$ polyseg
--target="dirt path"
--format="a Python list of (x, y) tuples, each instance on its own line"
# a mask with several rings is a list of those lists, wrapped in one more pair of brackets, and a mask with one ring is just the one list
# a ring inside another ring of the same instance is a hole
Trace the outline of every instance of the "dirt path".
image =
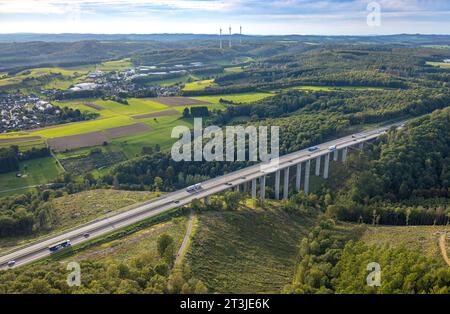
[(449, 267), (450, 265), (450, 260), (447, 254), (446, 243), (445, 245), (446, 237), (446, 233), (444, 233), (440, 236), (439, 241), (439, 245), (443, 258), (447, 264)]
[(192, 212), (189, 217), (187, 230), (181, 245), (176, 256), (175, 263), (174, 261), (174, 266), (176, 266), (180, 265), (186, 252), (185, 252), (188, 246), (188, 243), (192, 232), (195, 215)]

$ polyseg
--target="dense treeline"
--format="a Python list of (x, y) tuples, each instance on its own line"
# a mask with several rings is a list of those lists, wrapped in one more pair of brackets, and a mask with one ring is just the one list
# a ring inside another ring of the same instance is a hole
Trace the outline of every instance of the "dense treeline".
[(424, 206), (415, 205), (422, 199), (428, 199), (439, 198), (448, 199), (450, 195), (450, 109), (444, 109), (420, 118), (408, 124), (401, 130), (391, 130), (381, 140), (367, 148), (364, 154), (353, 156), (349, 161), (349, 167), (354, 173), (339, 193), (335, 204), (328, 207), (329, 214), (339, 219), (348, 221), (397, 225), (420, 224), (448, 224), (450, 218), (448, 205), (444, 203)]
[(0, 199), (0, 238), (22, 236), (51, 230), (57, 222), (51, 200), (67, 194), (72, 194), (90, 189), (109, 188), (106, 184), (100, 180), (95, 179), (91, 173), (87, 173), (82, 177), (74, 177), (69, 173), (64, 173), (50, 186), (43, 186), (36, 189), (36, 191), (19, 194), (6, 197)]
[(115, 260), (99, 261), (80, 261), (81, 273), (81, 278), (80, 286), (68, 286), (67, 279), (70, 273), (65, 266), (57, 262), (49, 262), (40, 265), (26, 266), (20, 269), (14, 269), (6, 271), (0, 271), (0, 293), (51, 294), (136, 294), (143, 293), (147, 294), (166, 293), (208, 293), (207, 287), (202, 282), (194, 278), (186, 266), (182, 273), (172, 271), (176, 250), (172, 237), (166, 234), (161, 234), (157, 241), (158, 256), (155, 262), (155, 256), (150, 252), (146, 252), (136, 255), (127, 264)]
[(182, 96), (192, 97), (195, 96), (220, 95), (223, 95), (239, 93), (257, 92), (259, 90), (256, 86), (248, 84), (241, 84), (239, 85), (235, 84), (225, 87), (207, 87), (202, 90), (186, 90), (182, 91)]
[(39, 148), (33, 147), (31, 150), (20, 152), (18, 146), (13, 145), (8, 148), (0, 148), (0, 173), (5, 173), (19, 170), (20, 163), (18, 162), (22, 161), (44, 157), (50, 156), (50, 150), (46, 147)]
[(209, 114), (209, 110), (207, 106), (197, 106), (195, 107), (186, 107), (183, 111), (183, 118), (200, 117), (207, 117)]
[[(422, 114), (444, 106), (450, 101), (449, 96), (440, 92), (432, 92), (427, 95), (425, 90), (412, 91), (378, 91), (359, 93), (350, 91), (346, 92), (309, 92), (292, 91), (280, 94), (253, 104), (227, 106), (226, 111), (212, 112), (207, 124), (226, 125), (235, 117), (244, 116), (251, 116), (253, 125), (275, 125), (280, 127), (280, 153), (286, 153), (298, 150), (348, 133), (349, 127), (363, 123), (372, 123), (400, 117)], [(195, 183), (190, 176), (198, 174), (202, 177), (206, 176), (211, 177), (222, 174), (221, 169), (226, 169), (214, 163), (193, 163), (168, 165), (169, 156), (161, 157), (159, 155), (131, 160), (124, 166), (116, 167), (105, 180), (108, 184), (112, 184), (116, 175), (118, 184), (123, 188), (140, 189), (153, 186), (155, 177), (161, 178), (163, 182), (161, 189), (182, 187), (186, 182)], [(173, 179), (178, 174), (182, 180)], [(238, 169), (237, 163), (232, 169)], [(183, 114), (188, 117), (188, 111)], [(168, 170), (173, 175), (167, 175)]]
[(141, 157), (120, 164), (113, 168), (110, 173), (105, 175), (102, 179), (106, 184), (113, 185), (115, 188), (137, 190), (150, 190), (173, 191), (205, 180), (214, 177), (239, 169), (249, 164), (245, 162), (189, 162), (183, 161), (177, 162), (173, 160), (170, 153), (164, 153), (160, 152), (155, 154)]
[(12, 146), (8, 148), (0, 148), (0, 173), (5, 173), (19, 170), (19, 158), (18, 160), (19, 151), (17, 146)]
[(224, 125), (229, 122), (235, 117), (246, 116), (250, 117), (254, 120), (279, 117), (285, 114), (291, 113), (303, 107), (316, 101), (318, 96), (315, 94), (311, 94), (294, 91), (288, 91), (251, 104), (246, 104), (227, 106), (226, 110), (213, 117), (212, 122), (214, 124)]
[[(420, 252), (402, 245), (396, 247), (368, 245), (358, 239), (364, 230), (364, 226), (336, 224), (333, 220), (323, 220), (310, 232), (309, 236), (302, 239), (300, 244), (299, 253), (301, 259), (297, 266), (292, 284), (288, 285), (283, 289), (284, 293), (373, 293), (450, 293), (450, 270), (439, 260), (425, 256)], [(367, 285), (367, 278), (370, 274), (366, 267), (374, 261), (382, 265), (381, 286)]]
[(100, 98), (104, 97), (105, 96), (105, 92), (100, 89), (96, 89), (92, 90), (88, 90), (72, 91), (66, 90), (68, 91), (57, 91), (57, 93), (52, 96), (55, 100), (62, 100), (79, 99)]
[(52, 220), (52, 207), (47, 201), (53, 197), (62, 196), (62, 192), (60, 191), (56, 192), (51, 190), (45, 190), (39, 193), (27, 193), (10, 197), (2, 198), (0, 202), (0, 237), (2, 238), (26, 235), (51, 228)]

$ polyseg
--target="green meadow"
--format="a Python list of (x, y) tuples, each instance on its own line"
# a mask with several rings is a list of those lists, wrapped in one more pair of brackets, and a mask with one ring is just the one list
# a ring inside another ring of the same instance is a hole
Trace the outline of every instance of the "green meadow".
[(33, 147), (38, 148), (42, 148), (46, 146), (45, 141), (42, 139), (39, 139), (35, 140), (31, 140), (12, 142), (7, 142), (1, 143), (0, 141), (0, 148), (9, 147), (12, 145), (14, 145), (18, 146), (20, 151), (26, 151), (32, 149)]
[(386, 88), (371, 87), (367, 87), (361, 86), (362, 87), (354, 86), (335, 86), (337, 87), (331, 86), (295, 86), (287, 89), (293, 90), (297, 90), (318, 91), (337, 91), (341, 90), (345, 91), (349, 90), (350, 91), (374, 91), (385, 90)]
[(20, 172), (23, 177), (16, 177), (16, 172), (0, 174), (0, 197), (1, 197), (16, 193), (22, 193), (27, 190), (31, 189), (32, 186), (49, 183), (56, 179), (58, 175), (63, 171), (57, 164), (56, 160), (52, 157), (46, 157), (27, 161), (20, 163)]
[(183, 89), (185, 91), (190, 91), (203, 90), (207, 87), (215, 86), (214, 85), (214, 80), (212, 79), (208, 79), (206, 80), (202, 80), (186, 83)]
[(227, 67), (229, 68), (224, 68), (224, 72), (227, 73), (240, 73), (244, 71), (242, 67)]
[(228, 101), (232, 101), (236, 103), (249, 103), (261, 100), (265, 98), (270, 97), (274, 95), (273, 93), (242, 93), (240, 94), (215, 95), (213, 96), (205, 96), (191, 97), (198, 100), (200, 100), (209, 102), (212, 104), (220, 104), (220, 99), (226, 100)]
[(427, 65), (431, 65), (431, 66), (443, 68), (450, 69), (450, 63), (440, 62), (426, 62)]

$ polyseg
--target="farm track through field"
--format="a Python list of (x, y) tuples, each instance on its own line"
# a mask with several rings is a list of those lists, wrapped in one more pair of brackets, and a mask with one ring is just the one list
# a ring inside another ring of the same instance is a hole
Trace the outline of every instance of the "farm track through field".
[(179, 111), (173, 110), (166, 110), (164, 111), (163, 111), (152, 113), (137, 115), (130, 117), (133, 119), (143, 119), (156, 117), (167, 116), (178, 115), (179, 113)]
[(195, 99), (187, 97), (158, 97), (153, 100), (161, 104), (172, 107), (178, 106), (195, 105), (207, 105), (212, 104), (209, 102)]
[(446, 238), (447, 234), (445, 233), (444, 233), (440, 236), (439, 241), (439, 245), (442, 256), (444, 260), (450, 268), (450, 260), (447, 254), (446, 243)]
[(90, 103), (83, 103), (84, 106), (94, 109), (98, 111), (99, 111), (106, 109), (102, 106), (96, 104)]
[(34, 188), (41, 186), (50, 186), (54, 183), (49, 183), (45, 184), (42, 184), (26, 186), (15, 188), (3, 190), (0, 190), (0, 193), (4, 193), (16, 191), (27, 189)]
[(15, 137), (4, 138), (0, 138), (0, 144), (9, 143), (11, 143), (23, 141), (32, 141), (39, 140), (43, 139), (39, 136), (31, 136), (27, 137), (19, 137), (13, 138)]
[(181, 245), (177, 253), (174, 265), (180, 265), (184, 257), (186, 251), (188, 247), (189, 240), (192, 232), (195, 216), (191, 213), (189, 217), (187, 229)]

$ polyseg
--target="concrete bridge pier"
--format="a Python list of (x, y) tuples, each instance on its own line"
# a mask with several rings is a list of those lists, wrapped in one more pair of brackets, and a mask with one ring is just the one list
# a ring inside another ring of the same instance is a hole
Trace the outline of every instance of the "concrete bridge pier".
[(358, 147), (359, 149), (363, 149), (364, 147), (364, 142), (360, 142), (362, 143), (359, 143)]
[(334, 161), (338, 161), (339, 151), (336, 149), (334, 152)]
[(301, 187), (301, 163), (298, 163), (296, 166), (296, 184), (295, 186), (296, 192), (299, 192)]
[(321, 156), (319, 156), (316, 158), (315, 165), (315, 174), (316, 176), (320, 176), (321, 159)]
[(283, 199), (288, 199), (289, 185), (289, 167), (286, 167), (284, 171), (284, 180), (283, 195)]
[(210, 201), (209, 196), (206, 196), (204, 199), (204, 204), (206, 205), (210, 205)]
[(304, 190), (304, 194), (307, 195), (309, 194), (309, 186), (310, 172), (311, 160), (309, 160), (306, 162), (305, 169), (305, 177)]
[(275, 173), (275, 199), (279, 200), (280, 188), (280, 170), (277, 170)]
[(342, 151), (342, 162), (345, 163), (347, 159), (348, 149), (348, 147), (345, 147)]
[(267, 177), (263, 176), (261, 177), (260, 178), (260, 196), (261, 200), (264, 200), (265, 198), (265, 186), (266, 178)]
[(324, 179), (328, 179), (329, 173), (329, 165), (330, 157), (330, 153), (327, 153), (325, 156), (324, 172), (323, 177)]
[(256, 199), (257, 184), (257, 180), (256, 179), (252, 179), (251, 184), (251, 195), (252, 199)]

